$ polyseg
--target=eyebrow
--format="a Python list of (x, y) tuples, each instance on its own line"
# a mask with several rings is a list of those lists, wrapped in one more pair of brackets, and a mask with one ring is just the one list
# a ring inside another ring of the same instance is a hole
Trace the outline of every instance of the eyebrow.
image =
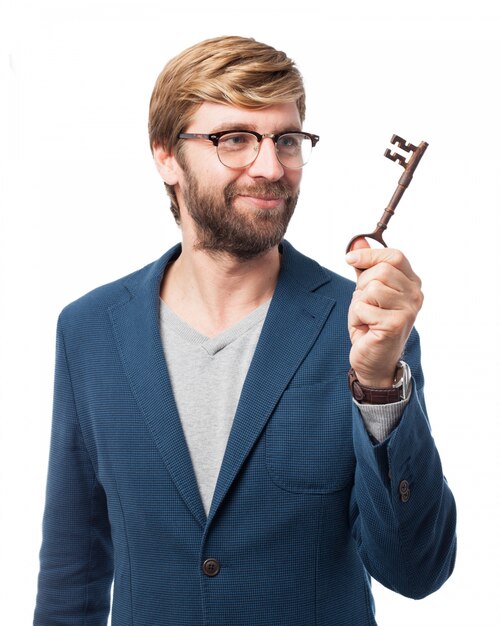
[[(213, 133), (229, 131), (250, 131), (259, 132), (256, 125), (252, 123), (225, 123), (218, 124), (211, 132)], [(302, 132), (301, 128), (295, 125), (283, 127), (283, 130), (278, 130), (273, 133), (275, 134), (282, 134), (292, 132)]]

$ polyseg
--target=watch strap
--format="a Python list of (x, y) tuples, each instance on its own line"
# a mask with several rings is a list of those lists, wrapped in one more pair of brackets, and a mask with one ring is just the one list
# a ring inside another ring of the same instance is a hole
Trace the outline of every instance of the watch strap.
[(401, 373), (399, 380), (392, 387), (382, 388), (369, 387), (361, 384), (358, 380), (355, 370), (351, 367), (348, 373), (348, 384), (354, 399), (361, 404), (365, 403), (370, 404), (388, 404), (398, 402), (407, 398), (410, 375), (408, 365), (400, 361), (397, 367), (397, 372)]

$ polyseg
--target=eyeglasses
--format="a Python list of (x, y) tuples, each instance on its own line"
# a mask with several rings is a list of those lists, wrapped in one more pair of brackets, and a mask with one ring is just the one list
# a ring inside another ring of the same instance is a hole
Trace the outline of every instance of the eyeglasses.
[(194, 133), (180, 133), (177, 139), (203, 139), (210, 140), (216, 148), (219, 160), (224, 166), (234, 169), (243, 169), (251, 165), (258, 156), (261, 141), (265, 138), (271, 138), (274, 143), (278, 160), (285, 167), (289, 169), (300, 169), (307, 163), (313, 148), (319, 140), (319, 135), (301, 132), (291, 132), (275, 134), (262, 134), (252, 131), (231, 130), (208, 134)]

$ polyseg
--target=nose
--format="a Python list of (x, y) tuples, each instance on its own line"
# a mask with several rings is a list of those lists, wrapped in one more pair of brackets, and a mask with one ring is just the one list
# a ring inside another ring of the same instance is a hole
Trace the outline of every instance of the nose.
[(283, 177), (284, 171), (283, 167), (277, 157), (275, 144), (272, 138), (268, 137), (264, 137), (258, 145), (258, 153), (256, 158), (247, 170), (248, 175), (254, 178), (264, 178), (271, 181), (276, 181)]

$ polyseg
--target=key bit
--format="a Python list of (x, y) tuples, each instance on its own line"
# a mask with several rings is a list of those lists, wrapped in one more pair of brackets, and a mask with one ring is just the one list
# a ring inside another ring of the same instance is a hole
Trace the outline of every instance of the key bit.
[(397, 152), (391, 152), (390, 149), (385, 150), (384, 156), (391, 160), (400, 164), (405, 169), (398, 182), (397, 187), (391, 199), (375, 229), (372, 233), (357, 235), (351, 239), (346, 250), (348, 253), (357, 239), (364, 238), (373, 239), (385, 247), (387, 246), (383, 239), (383, 233), (387, 226), (402, 196), (412, 179), (415, 170), (429, 144), (423, 141), (417, 146), (414, 145), (397, 135), (393, 135), (390, 141), (391, 144), (396, 145), (405, 152), (411, 153), (407, 157)]

